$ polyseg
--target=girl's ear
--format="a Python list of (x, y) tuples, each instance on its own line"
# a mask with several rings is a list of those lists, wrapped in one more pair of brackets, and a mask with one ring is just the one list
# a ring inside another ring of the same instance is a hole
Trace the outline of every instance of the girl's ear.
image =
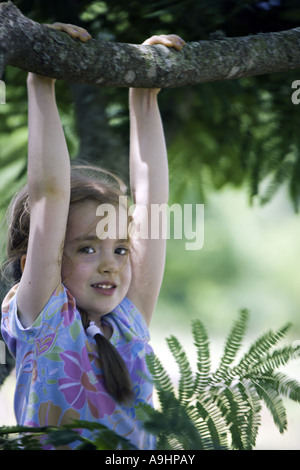
[(22, 274), (23, 273), (25, 265), (26, 259), (26, 255), (22, 255), (20, 262), (21, 270)]

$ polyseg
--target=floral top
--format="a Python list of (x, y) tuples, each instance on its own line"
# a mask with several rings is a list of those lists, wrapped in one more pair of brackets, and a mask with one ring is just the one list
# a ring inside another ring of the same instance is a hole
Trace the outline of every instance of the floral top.
[[(96, 351), (96, 347), (94, 339), (86, 335), (79, 312), (76, 307), (74, 298), (62, 284), (57, 288), (39, 316), (30, 328), (24, 329), (19, 321), (17, 313), (17, 285), (10, 290), (2, 304), (2, 319), (1, 328), (3, 337), (16, 360), (16, 386), (14, 406), (18, 424), (33, 426), (62, 425), (74, 419), (99, 422), (127, 439), (139, 449), (153, 449), (155, 445), (153, 436), (145, 432), (135, 414), (135, 405), (142, 403), (152, 404), (152, 385), (147, 378), (148, 374), (144, 355), (153, 353), (149, 342), (149, 332), (143, 318), (127, 297), (117, 306), (115, 310), (104, 317), (106, 322), (112, 327), (113, 333), (110, 341), (117, 349), (128, 368), (133, 385), (135, 398), (134, 403), (129, 406), (118, 405), (105, 390), (102, 373)], [(82, 435), (91, 439), (89, 431), (83, 430)]]

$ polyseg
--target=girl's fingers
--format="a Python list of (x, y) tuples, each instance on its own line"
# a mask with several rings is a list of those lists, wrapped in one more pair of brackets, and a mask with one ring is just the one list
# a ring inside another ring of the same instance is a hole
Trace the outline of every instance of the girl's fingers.
[(156, 45), (161, 44), (166, 46), (175, 48), (177, 50), (181, 50), (185, 44), (185, 42), (182, 38), (177, 35), (172, 34), (170, 35), (155, 35), (146, 40), (143, 44), (144, 45)]
[(91, 37), (91, 36), (88, 32), (88, 31), (81, 27), (74, 25), (57, 22), (54, 23), (45, 25), (51, 28), (65, 32), (75, 39), (78, 39), (83, 42), (87, 42)]

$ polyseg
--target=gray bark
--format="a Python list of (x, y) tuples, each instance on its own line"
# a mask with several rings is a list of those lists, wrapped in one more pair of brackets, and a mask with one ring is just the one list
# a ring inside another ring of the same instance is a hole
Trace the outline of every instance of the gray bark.
[(300, 28), (276, 33), (260, 34), (252, 36), (188, 43), (180, 52), (161, 46), (146, 46), (106, 42), (93, 39), (85, 43), (71, 39), (67, 34), (50, 29), (25, 17), (11, 2), (0, 4), (0, 77), (2, 76), (5, 66), (10, 65), (42, 75), (73, 82), (97, 85), (103, 87), (159, 87), (163, 88), (191, 86), (200, 83), (231, 79), (290, 70), (300, 67)]

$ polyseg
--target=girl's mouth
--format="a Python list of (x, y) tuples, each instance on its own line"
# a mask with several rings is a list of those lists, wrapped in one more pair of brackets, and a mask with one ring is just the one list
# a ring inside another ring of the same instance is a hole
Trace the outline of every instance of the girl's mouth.
[(116, 285), (112, 283), (108, 282), (102, 282), (94, 284), (92, 286), (96, 291), (105, 295), (112, 295), (114, 292), (116, 288)]

